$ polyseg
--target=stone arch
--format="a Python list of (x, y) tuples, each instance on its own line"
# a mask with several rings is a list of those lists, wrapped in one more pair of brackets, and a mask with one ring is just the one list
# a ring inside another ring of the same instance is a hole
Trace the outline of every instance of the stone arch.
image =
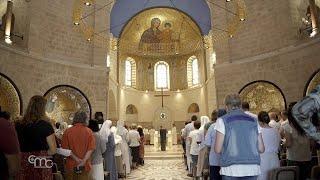
[(108, 101), (107, 110), (107, 119), (114, 121), (118, 120), (117, 119), (117, 109), (116, 98), (114, 92), (111, 90), (109, 90), (108, 94), (108, 98), (107, 103)]
[(310, 93), (310, 91), (314, 89), (317, 85), (320, 85), (320, 69), (319, 69), (313, 73), (309, 79), (305, 87), (304, 92), (304, 96)]
[(251, 111), (255, 113), (259, 113), (261, 111), (268, 111), (272, 109), (276, 109), (280, 111), (281, 110), (286, 109), (286, 100), (284, 95), (282, 91), (278, 86), (273, 83), (268, 81), (261, 80), (259, 81), (254, 81), (245, 85), (239, 92), (239, 93), (242, 100), (243, 101), (249, 102)]
[(188, 108), (188, 113), (190, 114), (191, 113), (192, 114), (201, 112), (200, 111), (200, 109), (198, 104), (196, 103), (192, 103)]
[(58, 85), (49, 89), (44, 95), (47, 99), (48, 100), (46, 110), (48, 116), (52, 119), (58, 122), (62, 122), (63, 121), (67, 122), (68, 124), (72, 124), (73, 116), (75, 112), (79, 111), (83, 111), (87, 113), (88, 113), (89, 117), (91, 117), (92, 110), (91, 105), (86, 95), (79, 89), (73, 86), (69, 85)]
[(22, 114), (22, 100), (21, 95), (19, 90), (15, 84), (10, 78), (5, 75), (1, 73), (0, 74), (0, 106), (2, 111), (6, 111), (10, 113), (13, 118), (14, 118)]
[(84, 83), (79, 79), (71, 77), (61, 76), (54, 76), (43, 80), (40, 84), (39, 82), (38, 90), (38, 94), (46, 94), (44, 93), (48, 91), (47, 90), (53, 87), (58, 86), (62, 84), (68, 85), (74, 87), (76, 87), (82, 91), (86, 96), (93, 106), (94, 105), (96, 104), (96, 99), (95, 94), (90, 86)]

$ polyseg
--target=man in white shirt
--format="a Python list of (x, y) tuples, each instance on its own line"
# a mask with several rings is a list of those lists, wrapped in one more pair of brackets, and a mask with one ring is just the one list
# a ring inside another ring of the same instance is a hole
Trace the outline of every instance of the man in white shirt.
[(188, 176), (192, 177), (191, 164), (191, 159), (190, 150), (191, 146), (190, 142), (187, 137), (188, 137), (190, 132), (193, 130), (194, 130), (194, 120), (195, 122), (198, 118), (195, 115), (191, 117), (191, 120), (192, 122), (186, 125), (183, 133), (183, 136), (186, 140), (186, 152), (187, 160), (188, 172)]
[(278, 131), (280, 128), (280, 123), (278, 122), (278, 118), (276, 112), (269, 112), (270, 121), (268, 125), (273, 128), (276, 128)]
[(200, 145), (201, 141), (200, 138), (199, 129), (201, 126), (201, 122), (199, 121), (194, 121), (194, 127), (195, 129), (189, 133), (188, 139), (190, 142), (190, 153), (192, 161), (191, 166), (193, 177), (196, 177), (197, 167), (198, 157), (200, 149)]
[(226, 96), (225, 102), (226, 108), (228, 113), (220, 118), (218, 118), (215, 128), (216, 132), (216, 139), (214, 148), (216, 153), (221, 153), (220, 163), (221, 167), (220, 173), (223, 180), (236, 179), (256, 180), (258, 175), (261, 173), (260, 166), (260, 154), (258, 153), (263, 153), (265, 148), (263, 142), (260, 128), (257, 121), (252, 117), (248, 115), (241, 110), (241, 100), (238, 94), (234, 94)]
[(133, 169), (134, 169), (139, 161), (139, 152), (140, 140), (140, 136), (137, 130), (137, 126), (136, 124), (132, 124), (131, 130), (129, 130), (128, 135), (129, 142), (129, 146), (131, 150), (132, 160), (132, 165)]

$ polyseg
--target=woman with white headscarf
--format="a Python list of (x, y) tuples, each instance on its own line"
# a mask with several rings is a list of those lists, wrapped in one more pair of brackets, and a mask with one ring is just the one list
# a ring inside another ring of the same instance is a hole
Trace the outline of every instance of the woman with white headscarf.
[(112, 134), (114, 135), (115, 143), (116, 147), (115, 148), (115, 153), (116, 165), (118, 173), (120, 178), (123, 178), (124, 176), (124, 167), (123, 169), (124, 164), (122, 156), (121, 145), (123, 141), (122, 140), (121, 136), (116, 134), (117, 130), (118, 129), (114, 126), (112, 126), (111, 129)]
[(208, 152), (206, 147), (204, 143), (205, 137), (205, 125), (210, 122), (210, 120), (208, 116), (201, 116), (200, 121), (201, 119), (201, 125), (199, 133), (199, 138), (198, 136), (199, 141), (201, 141), (200, 147), (200, 151), (198, 156), (197, 171), (197, 177), (200, 177), (202, 174), (203, 168), (206, 160), (208, 156)]
[(106, 120), (103, 124), (100, 130), (100, 134), (103, 140), (104, 139), (106, 142), (106, 150), (104, 154), (104, 162), (105, 167), (104, 168), (109, 174), (110, 180), (118, 180), (118, 175), (116, 167), (115, 156), (114, 157), (115, 151), (115, 139), (113, 134), (110, 129), (111, 125), (112, 125), (112, 121), (108, 120)]
[(122, 156), (123, 160), (125, 164), (125, 173), (128, 174), (129, 174), (131, 170), (130, 159), (131, 155), (130, 154), (128, 143), (128, 131), (124, 126), (124, 122), (123, 120), (119, 120), (117, 123), (117, 134), (121, 136), (122, 138), (121, 148)]
[(206, 124), (210, 122), (210, 120), (208, 116), (201, 116), (200, 121), (201, 119), (201, 126), (199, 130), (203, 132), (204, 132), (204, 128)]

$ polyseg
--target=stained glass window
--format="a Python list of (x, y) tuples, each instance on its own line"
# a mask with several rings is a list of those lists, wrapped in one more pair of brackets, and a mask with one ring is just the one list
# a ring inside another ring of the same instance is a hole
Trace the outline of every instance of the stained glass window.
[(155, 89), (158, 90), (165, 89), (163, 90), (168, 90), (170, 89), (169, 74), (169, 66), (166, 62), (162, 61), (161, 61), (157, 63), (156, 62), (155, 69)]
[(136, 65), (135, 60), (131, 58), (127, 58), (125, 61), (125, 80), (124, 78), (125, 84), (126, 86), (135, 87), (136, 85)]
[(127, 86), (131, 86), (132, 84), (132, 65), (130, 61), (128, 60), (126, 60), (125, 63), (125, 85)]
[(192, 84), (195, 85), (199, 84), (199, 72), (198, 63), (198, 59), (193, 59), (192, 64)]
[(188, 83), (188, 87), (192, 87), (195, 86), (199, 84), (199, 67), (198, 60), (196, 56), (192, 56), (188, 59), (187, 66), (187, 75)]

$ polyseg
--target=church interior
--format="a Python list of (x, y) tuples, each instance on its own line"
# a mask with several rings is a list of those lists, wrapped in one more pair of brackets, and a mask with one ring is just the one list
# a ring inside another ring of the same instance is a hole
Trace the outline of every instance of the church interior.
[[(19, 0), (0, 0), (0, 77), (0, 110), (10, 112), (12, 122), (22, 117), (27, 108), (30, 98), (35, 95), (41, 95), (47, 99), (46, 114), (52, 122), (65, 122), (71, 127), (76, 111), (85, 111), (92, 120), (96, 112), (102, 113), (104, 119), (111, 120), (116, 127), (118, 120), (129, 126), (135, 124), (143, 127), (147, 132), (151, 129), (158, 131), (161, 127), (170, 131), (178, 144), (182, 142), (180, 133), (192, 116), (210, 116), (213, 110), (225, 107), (225, 97), (230, 94), (240, 94), (241, 100), (249, 103), (251, 112), (257, 114), (261, 111), (269, 112), (273, 110), (279, 112), (286, 110), (291, 102), (299, 101), (311, 92), (320, 82), (320, 0), (190, 0)], [(147, 168), (164, 165), (149, 161), (146, 157)], [(151, 160), (153, 155), (153, 147), (147, 147)], [(180, 164), (171, 167), (179, 166), (184, 163), (180, 159), (172, 162)], [(183, 175), (175, 175), (188, 179), (183, 166)], [(153, 137), (149, 135), (146, 142), (149, 143)], [(155, 159), (161, 159), (166, 154), (161, 154)], [(167, 156), (172, 160), (175, 152)], [(135, 174), (135, 178), (140, 179), (139, 175)], [(147, 174), (153, 170), (145, 170)], [(175, 126), (174, 133), (170, 130)], [(173, 151), (176, 147), (169, 146)]]

